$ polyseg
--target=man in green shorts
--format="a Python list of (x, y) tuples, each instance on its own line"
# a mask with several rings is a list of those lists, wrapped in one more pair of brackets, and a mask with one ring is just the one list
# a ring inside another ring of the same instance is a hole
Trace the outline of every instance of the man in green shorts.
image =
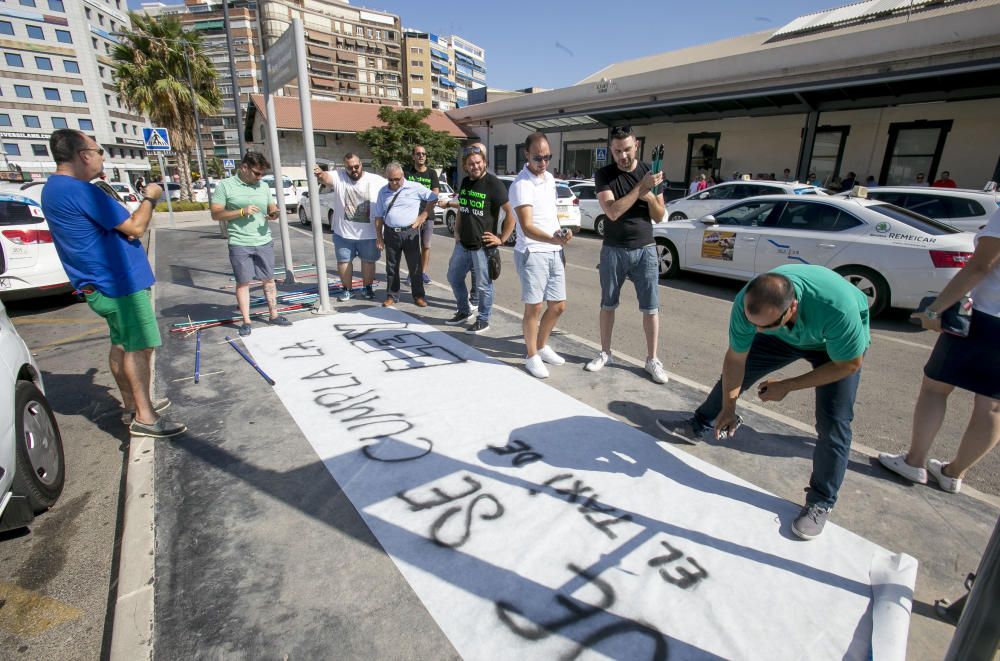
[(276, 289), (274, 278), (274, 245), (267, 219), (276, 219), (278, 212), (276, 204), (272, 199), (270, 187), (261, 182), (261, 178), (271, 166), (261, 153), (248, 151), (243, 158), (236, 175), (218, 182), (211, 200), (210, 209), (212, 220), (228, 222), (229, 257), (236, 281), (236, 296), (242, 320), (238, 330), (240, 337), (251, 334), (250, 305), (250, 284), (255, 279), (261, 281), (269, 312), (268, 323), (278, 326), (291, 326), (291, 321), (277, 314)]
[(147, 230), (162, 189), (154, 184), (146, 185), (140, 206), (130, 215), (123, 205), (89, 182), (103, 171), (104, 151), (92, 138), (77, 130), (59, 129), (50, 136), (50, 150), (57, 165), (55, 174), (49, 178), (42, 192), (42, 209), (49, 226), (57, 251), (72, 284), (85, 293), (89, 306), (108, 323), (111, 341), (110, 368), (121, 392), (125, 413), (122, 420), (129, 425), (131, 435), (159, 438), (174, 436), (185, 431), (187, 427), (157, 415), (171, 404), (167, 399), (154, 401), (151, 394), (151, 365), (154, 348), (162, 344), (152, 307), (149, 288), (156, 282), (140, 240)]
[(741, 421), (735, 412), (738, 395), (763, 377), (800, 359), (808, 361), (814, 369), (801, 375), (778, 380), (765, 380), (758, 385), (758, 397), (763, 401), (780, 401), (794, 390), (815, 389), (817, 442), (813, 451), (812, 472), (805, 505), (790, 526), (795, 535), (808, 541), (821, 534), (845, 477), (852, 438), (853, 409), (864, 355), (870, 343), (869, 314), (866, 296), (837, 273), (820, 265), (785, 265), (756, 277), (738, 294), (732, 306), (729, 331), (729, 347), (724, 360), (722, 377), (691, 419), (678, 424), (660, 418), (656, 422), (660, 429), (693, 443), (713, 432), (716, 439), (731, 439)]

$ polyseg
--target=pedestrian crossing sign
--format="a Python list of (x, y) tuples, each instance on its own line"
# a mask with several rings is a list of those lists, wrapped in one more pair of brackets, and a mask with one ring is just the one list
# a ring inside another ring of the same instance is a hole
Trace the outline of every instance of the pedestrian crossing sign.
[(166, 152), (171, 150), (170, 141), (167, 128), (155, 128), (143, 127), (143, 135), (146, 151)]
[(235, 169), (235, 164), (234, 159), (224, 159), (223, 162), (224, 169), (231, 170)]

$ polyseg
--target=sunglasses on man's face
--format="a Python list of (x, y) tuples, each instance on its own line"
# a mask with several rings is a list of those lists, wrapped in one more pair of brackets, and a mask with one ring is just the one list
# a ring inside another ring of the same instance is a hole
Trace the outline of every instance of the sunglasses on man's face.
[(84, 148), (77, 151), (82, 152), (93, 151), (98, 153), (98, 155), (103, 156), (105, 152), (103, 148)]
[(775, 329), (782, 325), (785, 318), (791, 308), (791, 304), (780, 315), (775, 322), (765, 325), (755, 325), (756, 328), (763, 330)]
[(463, 149), (463, 155), (476, 154), (482, 154), (483, 150), (477, 146), (470, 146), (472, 147), (467, 147)]
[(533, 155), (531, 158), (532, 161), (536, 163), (541, 163), (545, 162), (545, 163), (549, 162), (552, 158), (551, 154), (547, 155)]
[(426, 152), (414, 152), (413, 155), (415, 157), (425, 157), (427, 156)]

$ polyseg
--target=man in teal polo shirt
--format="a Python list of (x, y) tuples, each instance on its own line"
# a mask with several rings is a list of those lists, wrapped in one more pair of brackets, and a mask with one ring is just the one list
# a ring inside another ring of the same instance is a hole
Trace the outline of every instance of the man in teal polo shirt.
[(243, 158), (236, 175), (219, 182), (212, 196), (210, 208), (212, 220), (228, 222), (229, 257), (236, 281), (236, 296), (243, 322), (238, 328), (240, 337), (251, 334), (250, 305), (250, 284), (255, 278), (262, 282), (269, 313), (268, 323), (278, 326), (291, 326), (291, 321), (277, 314), (276, 289), (274, 278), (274, 247), (268, 221), (277, 217), (277, 207), (271, 196), (271, 188), (259, 180), (271, 166), (261, 153), (248, 151)]
[(818, 437), (813, 454), (813, 469), (805, 505), (791, 527), (801, 539), (812, 539), (820, 535), (846, 473), (852, 436), (853, 409), (864, 355), (870, 343), (868, 302), (861, 292), (832, 270), (817, 265), (785, 265), (754, 278), (736, 297), (731, 312), (728, 349), (724, 361), (722, 377), (691, 419), (680, 424), (658, 418), (657, 425), (667, 432), (693, 442), (705, 437), (713, 426), (715, 438), (731, 438), (741, 422), (735, 411), (738, 396), (757, 380), (800, 359), (806, 359), (814, 368), (805, 374), (776, 381), (765, 380), (757, 387), (761, 401), (781, 401), (791, 391), (816, 388), (816, 426)]

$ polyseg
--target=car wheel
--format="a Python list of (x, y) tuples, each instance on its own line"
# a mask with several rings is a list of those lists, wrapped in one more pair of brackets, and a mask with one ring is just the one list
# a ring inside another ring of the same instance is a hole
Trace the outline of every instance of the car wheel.
[(671, 221), (675, 221), (686, 220), (687, 216), (681, 212), (677, 212), (670, 214), (668, 220)]
[(888, 284), (882, 276), (873, 270), (859, 266), (847, 266), (835, 270), (842, 277), (857, 288), (867, 297), (870, 316), (875, 317), (889, 306), (890, 294)]
[(55, 503), (62, 491), (65, 479), (65, 467), (62, 441), (56, 420), (50, 407), (41, 391), (31, 381), (19, 381), (16, 386), (15, 400), (16, 465), (12, 485), (15, 494), (26, 497), (34, 513), (38, 514), (50, 508)]
[(457, 215), (454, 211), (449, 211), (445, 217), (445, 222), (447, 229), (450, 234), (454, 235)]
[(299, 220), (301, 225), (306, 226), (312, 225), (309, 220), (308, 215), (304, 207), (300, 206), (298, 209), (298, 214)]
[(595, 226), (595, 231), (599, 236), (603, 237), (605, 232), (605, 225), (606, 217), (602, 215), (596, 219)]
[(516, 227), (511, 233), (508, 239), (504, 245), (510, 246), (514, 246), (516, 244), (517, 236), (517, 231)]
[(678, 253), (673, 243), (665, 239), (657, 239), (656, 244), (659, 277), (664, 278), (673, 278), (677, 276), (680, 270)]

